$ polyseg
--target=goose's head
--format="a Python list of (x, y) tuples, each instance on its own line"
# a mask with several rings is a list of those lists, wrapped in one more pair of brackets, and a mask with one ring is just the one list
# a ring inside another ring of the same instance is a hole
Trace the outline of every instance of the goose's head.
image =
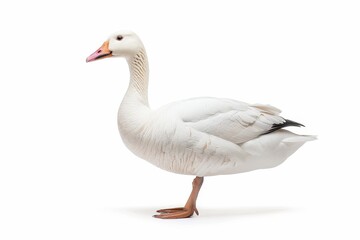
[(85, 62), (89, 62), (97, 60), (114, 56), (115, 57), (124, 57), (127, 59), (131, 58), (144, 48), (142, 43), (138, 36), (134, 33), (129, 31), (122, 31), (114, 34), (110, 36), (108, 40), (104, 42), (102, 46), (87, 58)]

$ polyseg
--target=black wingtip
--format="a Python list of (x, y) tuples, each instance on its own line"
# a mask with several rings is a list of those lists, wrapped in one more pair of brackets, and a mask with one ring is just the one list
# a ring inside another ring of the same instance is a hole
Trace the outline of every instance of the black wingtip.
[(270, 130), (263, 134), (268, 134), (272, 132), (276, 131), (285, 127), (293, 126), (298, 127), (306, 127), (302, 124), (291, 120), (285, 119), (283, 120), (286, 120), (282, 123), (277, 124), (273, 124)]

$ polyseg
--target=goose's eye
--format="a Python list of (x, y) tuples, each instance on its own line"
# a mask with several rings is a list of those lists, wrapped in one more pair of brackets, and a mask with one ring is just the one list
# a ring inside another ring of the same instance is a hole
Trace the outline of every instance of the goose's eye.
[(119, 35), (116, 37), (116, 40), (121, 41), (123, 38), (123, 36)]

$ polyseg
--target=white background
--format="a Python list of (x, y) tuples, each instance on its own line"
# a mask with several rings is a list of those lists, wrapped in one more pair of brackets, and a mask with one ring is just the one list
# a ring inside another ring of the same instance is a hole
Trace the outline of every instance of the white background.
[[(358, 1), (153, 1), (39, 1), (19, 1), (0, 2), (0, 67), (0, 239), (207, 239), (359, 239), (359, 182), (359, 121), (360, 7)], [(304, 123), (308, 128), (292, 129), (300, 133), (318, 135), (319, 140), (308, 143), (282, 165), (277, 168), (236, 175), (206, 178), (198, 200), (199, 216), (181, 220), (160, 220), (151, 217), (158, 208), (182, 206), (190, 193), (192, 177), (165, 172), (132, 155), (124, 146), (119, 136), (116, 122), (117, 110), (128, 84), (128, 71), (125, 60), (109, 59), (87, 64), (84, 59), (98, 48), (109, 35), (120, 29), (131, 29), (139, 34), (147, 48), (151, 68), (149, 96), (151, 106), (155, 108), (170, 101), (199, 96), (228, 97), (252, 103), (269, 103), (283, 110), (283, 116)]]

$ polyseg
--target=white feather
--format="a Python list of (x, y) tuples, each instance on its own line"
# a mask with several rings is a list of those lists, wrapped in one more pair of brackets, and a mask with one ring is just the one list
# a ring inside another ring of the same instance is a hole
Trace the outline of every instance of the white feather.
[[(109, 48), (113, 56), (121, 56), (126, 57), (130, 68), (130, 84), (119, 109), (118, 118), (119, 131), (126, 146), (136, 155), (165, 170), (176, 173), (203, 176), (207, 176), (223, 174), (232, 174), (277, 166), (285, 160), (307, 141), (313, 140), (314, 136), (301, 136), (282, 129), (268, 134), (274, 124), (280, 124), (285, 121), (279, 114), (281, 110), (269, 105), (256, 104), (252, 105), (234, 100), (213, 98), (194, 98), (169, 104), (157, 110), (151, 110), (148, 104), (147, 90), (148, 86), (148, 64), (145, 50), (140, 40), (135, 34), (127, 32), (114, 34), (109, 40)], [(121, 33), (124, 39), (120, 42), (115, 39)]]

